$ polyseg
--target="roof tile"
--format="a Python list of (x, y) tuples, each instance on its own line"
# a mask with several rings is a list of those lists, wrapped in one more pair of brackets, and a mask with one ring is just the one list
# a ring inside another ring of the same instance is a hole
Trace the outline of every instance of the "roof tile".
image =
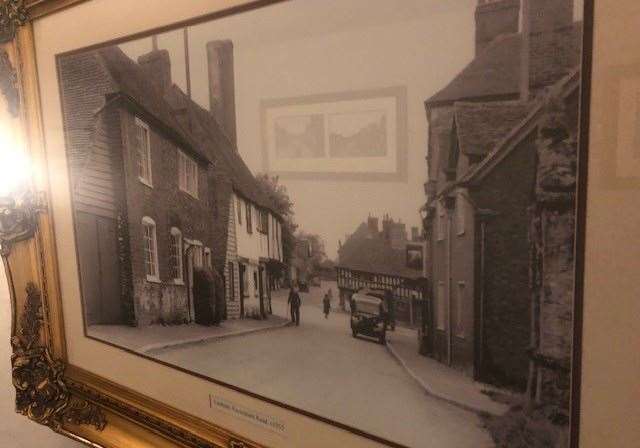
[(525, 118), (531, 106), (529, 103), (517, 102), (486, 102), (482, 103), (462, 102), (455, 102), (454, 107), (455, 121), (460, 151), (467, 155), (483, 155), (490, 151), (506, 134)]

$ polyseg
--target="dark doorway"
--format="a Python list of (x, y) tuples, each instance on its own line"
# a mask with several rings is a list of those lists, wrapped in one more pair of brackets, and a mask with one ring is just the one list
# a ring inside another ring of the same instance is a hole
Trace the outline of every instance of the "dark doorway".
[(79, 264), (81, 277), (81, 284), (86, 321), (86, 325), (105, 324), (124, 324), (121, 302), (120, 279), (120, 265), (118, 253), (117, 225), (116, 219), (82, 212), (78, 212), (76, 216), (76, 224)]

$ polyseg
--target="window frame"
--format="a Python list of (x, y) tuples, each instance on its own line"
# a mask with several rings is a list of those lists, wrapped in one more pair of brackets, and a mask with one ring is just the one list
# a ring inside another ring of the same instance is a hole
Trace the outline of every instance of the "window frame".
[[(176, 242), (175, 238), (179, 237), (178, 241), (179, 243), (179, 252), (177, 249), (175, 255), (177, 261), (176, 265), (171, 264), (172, 273), (178, 272), (180, 277), (173, 276), (173, 283), (179, 285), (184, 285), (184, 276), (183, 253), (184, 248), (183, 241), (183, 235), (180, 229), (176, 227), (172, 227), (170, 231), (171, 239), (171, 250), (174, 251), (175, 243)], [(173, 252), (172, 254), (172, 258), (174, 256)]]
[[(155, 221), (150, 216), (145, 216), (142, 218), (143, 234), (143, 243), (144, 265), (146, 277), (147, 281), (159, 283), (160, 281), (158, 257), (157, 232), (157, 226)], [(151, 253), (152, 263), (155, 273), (151, 275), (148, 271), (147, 266), (148, 264), (147, 251)], [(146, 236), (146, 228), (151, 228), (153, 233), (151, 238)], [(153, 242), (153, 250), (149, 247), (147, 247), (147, 239), (151, 242)]]
[(263, 234), (268, 235), (268, 231), (269, 223), (268, 225), (269, 214), (266, 210), (262, 209), (258, 209), (258, 232), (262, 233)]
[(237, 201), (236, 204), (237, 208), (237, 212), (238, 224), (241, 225), (243, 224), (242, 215), (242, 206), (243, 208), (242, 199), (238, 196), (236, 197)]
[(248, 234), (253, 234), (253, 219), (252, 206), (250, 202), (249, 201), (245, 201), (245, 211), (246, 229)]
[[(153, 188), (152, 160), (151, 155), (151, 133), (149, 125), (138, 117), (135, 117), (134, 123), (136, 131), (135, 143), (136, 157), (136, 166), (138, 178), (139, 181), (148, 187)], [(146, 145), (145, 152), (148, 174), (148, 178), (142, 176), (140, 172), (140, 164), (144, 164), (144, 160), (141, 159), (141, 148), (139, 147), (139, 143), (137, 133), (140, 128), (146, 133)]]
[(445, 232), (446, 234), (445, 228), (446, 212), (444, 207), (440, 201), (438, 201), (436, 206), (437, 210), (437, 241), (444, 241), (446, 238)]
[(203, 252), (203, 266), (209, 269), (212, 269), (212, 253), (210, 248), (208, 247), (204, 247)]
[[(199, 187), (199, 168), (197, 163), (193, 158), (188, 155), (181, 149), (177, 147), (178, 169), (178, 186), (180, 190), (188, 194), (197, 200), (199, 197), (198, 191)], [(189, 174), (192, 174), (193, 184), (193, 190), (189, 189)], [(191, 167), (195, 170), (191, 173), (189, 172)]]

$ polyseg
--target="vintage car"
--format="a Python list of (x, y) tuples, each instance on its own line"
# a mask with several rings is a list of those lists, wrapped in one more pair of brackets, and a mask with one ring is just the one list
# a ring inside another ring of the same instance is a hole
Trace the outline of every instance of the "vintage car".
[(309, 292), (309, 284), (306, 279), (302, 279), (298, 281), (298, 285), (300, 292)]
[(387, 308), (384, 299), (384, 292), (374, 290), (364, 289), (353, 294), (350, 304), (351, 312), (351, 326), (353, 337), (355, 337), (359, 334), (377, 338), (381, 344), (386, 344), (387, 316)]

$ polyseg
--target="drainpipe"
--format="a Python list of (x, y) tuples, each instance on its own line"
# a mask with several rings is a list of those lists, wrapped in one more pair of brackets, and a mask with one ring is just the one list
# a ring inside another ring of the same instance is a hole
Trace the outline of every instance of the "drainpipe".
[(484, 363), (484, 353), (483, 349), (484, 341), (484, 310), (485, 288), (485, 269), (486, 223), (483, 218), (480, 221), (480, 252), (479, 256), (480, 260), (479, 289), (479, 310), (478, 335), (476, 335), (478, 341), (476, 344), (479, 353), (477, 354), (478, 364), (476, 371), (479, 377)]
[(447, 294), (448, 316), (448, 327), (447, 336), (448, 346), (447, 355), (448, 365), (452, 366), (452, 348), (453, 344), (452, 323), (452, 304), (451, 297), (452, 299), (451, 289), (452, 283), (451, 278), (452, 272), (452, 268), (451, 264), (452, 260), (452, 239), (451, 235), (452, 223), (452, 215), (449, 209), (447, 211)]
[(487, 220), (498, 213), (491, 210), (478, 208), (473, 202), (470, 202), (474, 208), (480, 226), (479, 239), (479, 265), (478, 294), (479, 302), (478, 307), (479, 313), (477, 327), (478, 333), (475, 337), (477, 338), (475, 346), (478, 351), (476, 357), (478, 364), (475, 369), (477, 377), (480, 377), (483, 364), (484, 364), (484, 322), (485, 300), (486, 295), (485, 288), (486, 258), (486, 242)]

